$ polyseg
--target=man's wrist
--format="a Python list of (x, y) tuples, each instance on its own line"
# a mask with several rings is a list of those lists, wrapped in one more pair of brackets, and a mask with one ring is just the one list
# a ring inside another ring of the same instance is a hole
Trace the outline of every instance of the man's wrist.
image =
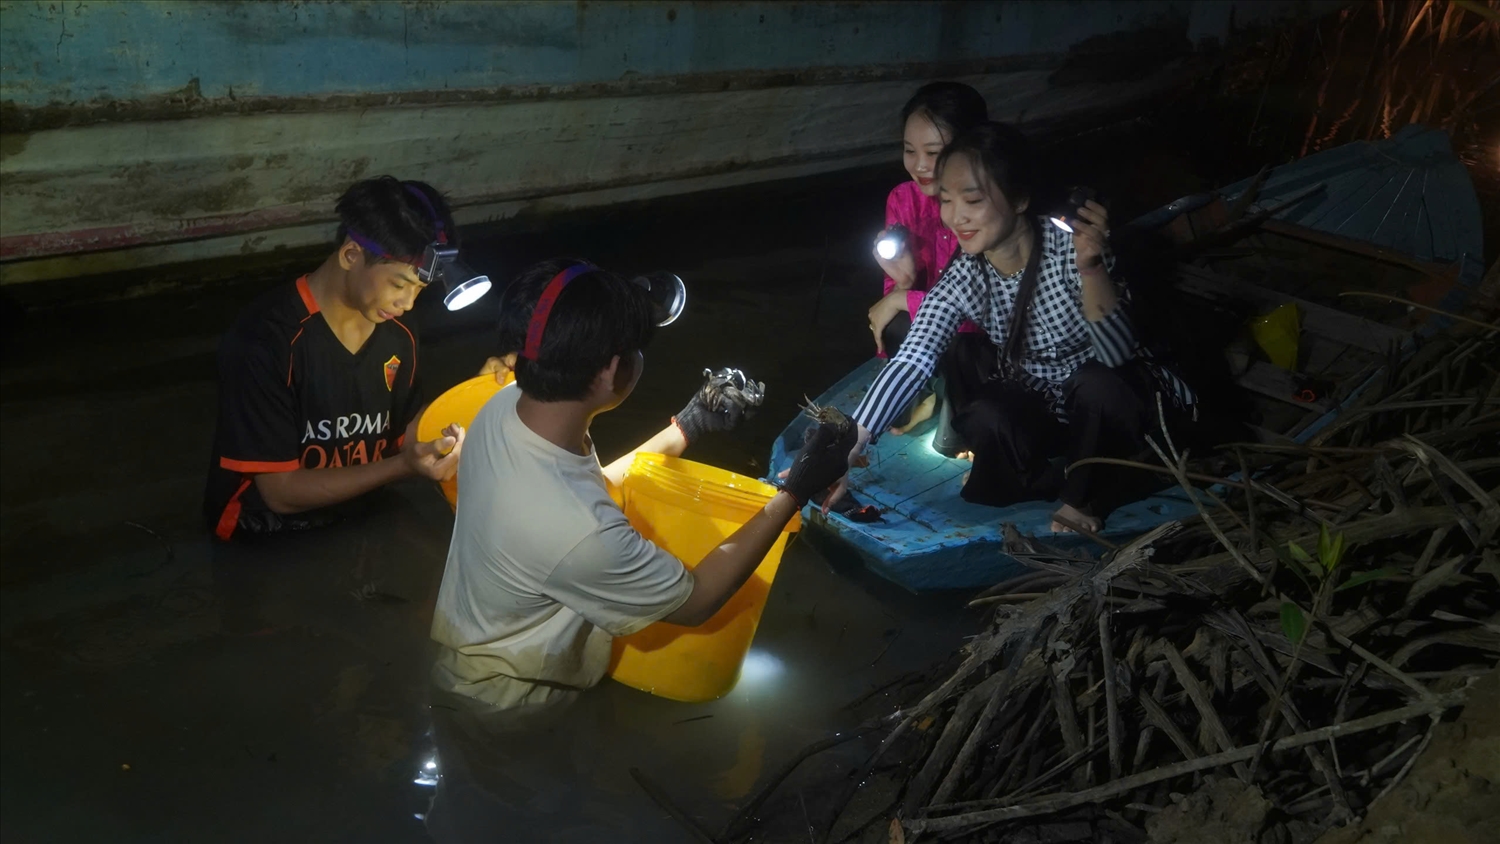
[(691, 444), (694, 438), (699, 432), (695, 431), (690, 434), (688, 430), (684, 425), (679, 415), (671, 417), (670, 431), (674, 432), (677, 437), (680, 438), (681, 444), (684, 448)]
[(796, 496), (786, 489), (782, 489), (762, 508), (769, 518), (783, 522), (789, 522), (803, 506), (803, 502), (799, 502)]
[(693, 438), (688, 433), (684, 428), (678, 416), (673, 416), (668, 429), (679, 441), (679, 445), (684, 448), (691, 444)]

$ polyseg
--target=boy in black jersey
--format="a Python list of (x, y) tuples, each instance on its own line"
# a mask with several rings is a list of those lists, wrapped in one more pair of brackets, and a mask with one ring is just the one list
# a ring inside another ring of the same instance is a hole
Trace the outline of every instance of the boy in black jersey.
[(415, 443), (416, 422), (422, 404), (417, 375), (418, 344), (411, 330), (400, 321), (424, 286), (416, 268), (428, 244), (454, 235), (455, 227), (443, 196), (426, 184), (384, 176), (355, 184), (338, 200), (338, 248), (316, 270), (261, 297), (242, 314), (222, 342), (219, 352), (219, 415), (204, 504), (204, 518), (219, 539), (315, 526), (333, 519), (328, 509), (400, 478), (416, 475), (443, 481), (456, 471), (465, 431), (451, 425), (436, 442)]

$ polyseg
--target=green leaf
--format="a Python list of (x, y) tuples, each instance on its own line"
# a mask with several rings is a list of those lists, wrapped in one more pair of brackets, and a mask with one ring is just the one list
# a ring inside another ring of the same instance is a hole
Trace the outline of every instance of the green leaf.
[[(1288, 542), (1287, 546), (1289, 555), (1300, 567), (1320, 583), (1324, 575), (1324, 569), (1302, 547), (1295, 542)], [(1295, 567), (1289, 568), (1302, 579), (1304, 583), (1308, 583), (1307, 578)], [(1313, 586), (1309, 583), (1309, 590), (1313, 590)]]
[(1280, 612), (1281, 627), (1284, 633), (1293, 644), (1300, 643), (1306, 631), (1306, 619), (1302, 611), (1295, 603), (1285, 602), (1281, 605)]
[(1357, 573), (1348, 578), (1345, 582), (1337, 587), (1334, 591), (1339, 592), (1368, 582), (1393, 578), (1399, 573), (1393, 568), (1381, 568), (1374, 570)]
[(1320, 533), (1318, 543), (1318, 559), (1326, 569), (1332, 569), (1328, 562), (1332, 554), (1332, 539), (1325, 523), (1320, 529)]
[(1320, 573), (1315, 565), (1293, 563), (1285, 566), (1285, 570), (1290, 572), (1296, 576), (1309, 593), (1316, 593), (1318, 584), (1310, 580), (1307, 572), (1311, 572), (1315, 575)]
[(1345, 535), (1341, 532), (1332, 538), (1330, 545), (1329, 555), (1323, 559), (1323, 563), (1327, 571), (1332, 572), (1340, 563), (1344, 554), (1345, 548)]

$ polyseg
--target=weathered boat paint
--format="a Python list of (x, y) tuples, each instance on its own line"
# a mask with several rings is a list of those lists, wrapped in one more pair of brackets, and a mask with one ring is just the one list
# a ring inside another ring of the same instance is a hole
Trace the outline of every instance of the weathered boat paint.
[(987, 95), (994, 115), (1038, 130), (1094, 122), (1159, 94), (1181, 80), (1191, 44), (1227, 37), (1236, 24), (1336, 8), (1337, 2), (1188, 2), (806, 3), (734, 2), (508, 3), (244, 2), (76, 3), (3, 1), (0, 133), (0, 281), (7, 284), (315, 244), (331, 237), (331, 202), (352, 179), (387, 172), (425, 179), (451, 194), (461, 225), (503, 219), (523, 213), (598, 205), (864, 166), (892, 158), (892, 115), (919, 79), (964, 77)]

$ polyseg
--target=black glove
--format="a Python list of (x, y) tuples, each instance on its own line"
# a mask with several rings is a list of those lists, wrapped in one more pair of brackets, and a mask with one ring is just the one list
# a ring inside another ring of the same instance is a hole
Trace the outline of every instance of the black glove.
[(748, 379), (739, 369), (726, 368), (715, 371), (704, 370), (705, 382), (685, 407), (672, 419), (690, 443), (697, 441), (702, 434), (708, 432), (726, 432), (735, 429), (751, 411), (763, 402), (765, 384)]
[(829, 488), (848, 472), (850, 454), (858, 440), (858, 428), (847, 416), (835, 409), (820, 411), (816, 418), (823, 420), (807, 431), (804, 445), (794, 461), (781, 487), (796, 499), (799, 507), (803, 506), (814, 496)]

